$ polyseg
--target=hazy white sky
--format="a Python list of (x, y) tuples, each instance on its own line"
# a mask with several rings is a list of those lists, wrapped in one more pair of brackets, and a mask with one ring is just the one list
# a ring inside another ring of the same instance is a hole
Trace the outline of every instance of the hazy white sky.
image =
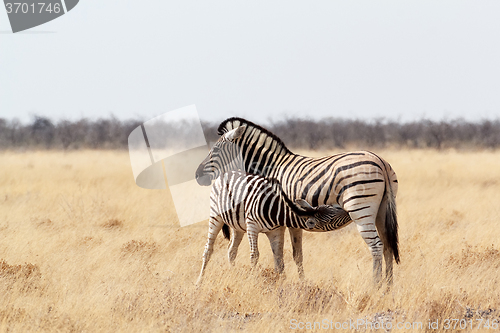
[(23, 33), (12, 34), (5, 9), (0, 11), (0, 118), (17, 118), (27, 122), (33, 114), (50, 116), (53, 120), (106, 117), (112, 114), (121, 119), (140, 117), (145, 120), (183, 106), (195, 104), (202, 119), (217, 121), (230, 116), (243, 116), (255, 121), (278, 120), (284, 116), (362, 118), (419, 119), (423, 117), (440, 120), (461, 117), (471, 120), (500, 117), (500, 1), (313, 1), (136, 1), (114, 0), (98, 1), (82, 0), (73, 10), (58, 19)]

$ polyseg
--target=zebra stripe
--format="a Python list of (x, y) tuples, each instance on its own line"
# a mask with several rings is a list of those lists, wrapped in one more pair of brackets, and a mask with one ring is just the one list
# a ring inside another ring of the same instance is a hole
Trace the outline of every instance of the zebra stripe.
[(203, 256), (203, 263), (198, 282), (200, 283), (207, 264), (213, 251), (213, 245), (217, 235), (224, 225), (233, 229), (233, 239), (230, 245), (228, 253), (230, 263), (233, 264), (237, 254), (238, 247), (242, 239), (242, 234), (247, 231), (250, 245), (250, 257), (252, 265), (255, 266), (259, 258), (258, 245), (258, 233), (265, 233), (268, 237), (273, 251), (276, 271), (281, 274), (284, 268), (283, 259), (284, 227), (322, 231), (326, 230), (336, 223), (343, 223), (348, 217), (343, 210), (332, 206), (324, 205), (313, 207), (303, 200), (298, 200), (296, 204), (288, 198), (277, 181), (260, 176), (236, 171), (229, 171), (218, 177), (212, 188), (210, 199), (211, 204), (208, 237)]
[[(313, 206), (330, 205), (343, 209), (350, 218), (342, 226), (354, 221), (358, 230), (370, 249), (373, 259), (373, 271), (374, 279), (377, 284), (382, 280), (382, 254), (385, 260), (387, 281), (391, 284), (393, 258), (399, 264), (398, 231), (395, 198), (398, 186), (396, 174), (389, 164), (372, 152), (364, 151), (351, 152), (318, 158), (312, 158), (292, 153), (277, 136), (252, 122), (239, 118), (230, 118), (221, 123), (219, 127), (220, 138), (196, 171), (196, 179), (200, 185), (208, 185), (222, 173), (229, 170), (240, 170), (276, 179), (282, 184), (284, 193), (291, 199), (304, 199)], [(302, 228), (289, 228), (295, 253), (294, 258), (300, 268), (302, 261)], [(230, 160), (230, 165), (220, 162)]]

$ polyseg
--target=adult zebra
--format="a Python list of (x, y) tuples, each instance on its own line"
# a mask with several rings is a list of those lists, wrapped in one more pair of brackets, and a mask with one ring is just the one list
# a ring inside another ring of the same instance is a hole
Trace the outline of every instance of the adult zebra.
[(197, 284), (201, 282), (207, 264), (213, 251), (213, 245), (218, 234), (222, 228), (230, 226), (233, 231), (233, 237), (229, 249), (229, 261), (233, 264), (237, 254), (238, 247), (245, 232), (247, 232), (250, 245), (250, 257), (252, 266), (256, 265), (259, 257), (258, 244), (258, 233), (265, 233), (269, 239), (274, 257), (276, 271), (281, 274), (284, 268), (283, 257), (284, 232), (286, 227), (293, 227), (311, 230), (323, 228), (334, 220), (338, 220), (340, 215), (347, 216), (342, 209), (327, 205), (321, 205), (317, 207), (311, 207), (305, 200), (299, 199), (294, 203), (288, 198), (277, 181), (253, 174), (249, 174), (237, 171), (228, 171), (217, 178), (212, 188), (210, 196), (210, 209), (209, 230), (203, 258), (202, 266)]
[[(330, 205), (341, 208), (347, 212), (351, 219), (344, 226), (354, 221), (358, 230), (370, 249), (373, 260), (373, 276), (376, 284), (380, 283), (382, 276), (382, 255), (386, 264), (386, 279), (390, 285), (393, 280), (393, 258), (399, 264), (398, 233), (395, 198), (397, 191), (397, 176), (388, 163), (373, 153), (366, 151), (349, 152), (320, 158), (312, 158), (292, 153), (279, 138), (267, 130), (251, 122), (241, 118), (229, 118), (221, 123), (218, 129), (219, 139), (196, 171), (197, 182), (201, 185), (207, 186), (223, 172), (241, 169), (248, 172), (276, 179), (282, 186), (285, 193), (291, 200), (304, 199), (313, 206)], [(299, 274), (303, 276), (302, 259), (302, 229), (288, 228), (292, 242), (294, 260), (299, 268)]]

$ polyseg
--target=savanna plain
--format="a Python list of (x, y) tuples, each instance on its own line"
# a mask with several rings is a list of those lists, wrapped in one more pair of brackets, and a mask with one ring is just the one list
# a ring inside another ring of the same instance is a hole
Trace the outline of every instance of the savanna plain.
[[(202, 286), (195, 285), (207, 236), (207, 221), (180, 228), (169, 190), (145, 190), (135, 185), (127, 151), (0, 151), (0, 332), (56, 331), (97, 332), (233, 332), (333, 331), (355, 331), (349, 322), (391, 322), (393, 332), (400, 328), (410, 331), (500, 331), (494, 324), (500, 320), (500, 151), (386, 150), (375, 151), (390, 162), (400, 179), (397, 200), (401, 263), (394, 268), (394, 287), (390, 290), (372, 288), (372, 257), (354, 225), (329, 233), (304, 233), (304, 265), (306, 278), (300, 281), (292, 256), (288, 233), (285, 245), (285, 279), (274, 275), (271, 249), (265, 235), (259, 238), (260, 260), (256, 269), (250, 269), (249, 246), (244, 238), (234, 268), (227, 262), (227, 241), (219, 235)], [(332, 151), (300, 151), (303, 155), (320, 156), (336, 152)], [(372, 330), (362, 325), (357, 330)]]

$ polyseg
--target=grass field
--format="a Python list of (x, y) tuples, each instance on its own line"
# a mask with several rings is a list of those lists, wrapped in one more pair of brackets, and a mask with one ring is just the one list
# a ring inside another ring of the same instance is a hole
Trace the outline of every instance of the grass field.
[[(227, 242), (219, 235), (202, 287), (195, 288), (207, 232), (207, 221), (180, 229), (169, 192), (165, 190), (145, 190), (135, 186), (127, 152), (103, 151), (53, 152), (0, 152), (0, 332), (50, 331), (127, 332), (171, 331), (176, 332), (242, 331), (247, 332), (308, 331), (307, 323), (319, 322), (323, 328), (344, 324), (344, 331), (354, 330), (346, 322), (383, 321), (420, 331), (428, 330), (429, 321), (437, 324), (440, 332), (449, 323), (450, 332), (466, 325), (466, 330), (492, 332), (483, 326), (500, 320), (500, 152), (410, 151), (376, 151), (391, 163), (399, 178), (398, 209), (401, 263), (395, 266), (393, 290), (372, 290), (372, 260), (367, 247), (353, 225), (332, 233), (306, 233), (304, 239), (304, 264), (306, 279), (301, 282), (292, 259), (289, 238), (285, 244), (285, 279), (278, 279), (273, 272), (272, 254), (266, 237), (259, 238), (260, 260), (256, 270), (250, 271), (248, 244), (244, 239), (234, 268), (227, 263)], [(306, 155), (318, 156), (334, 152), (301, 152)], [(464, 319), (457, 323), (445, 319)]]

